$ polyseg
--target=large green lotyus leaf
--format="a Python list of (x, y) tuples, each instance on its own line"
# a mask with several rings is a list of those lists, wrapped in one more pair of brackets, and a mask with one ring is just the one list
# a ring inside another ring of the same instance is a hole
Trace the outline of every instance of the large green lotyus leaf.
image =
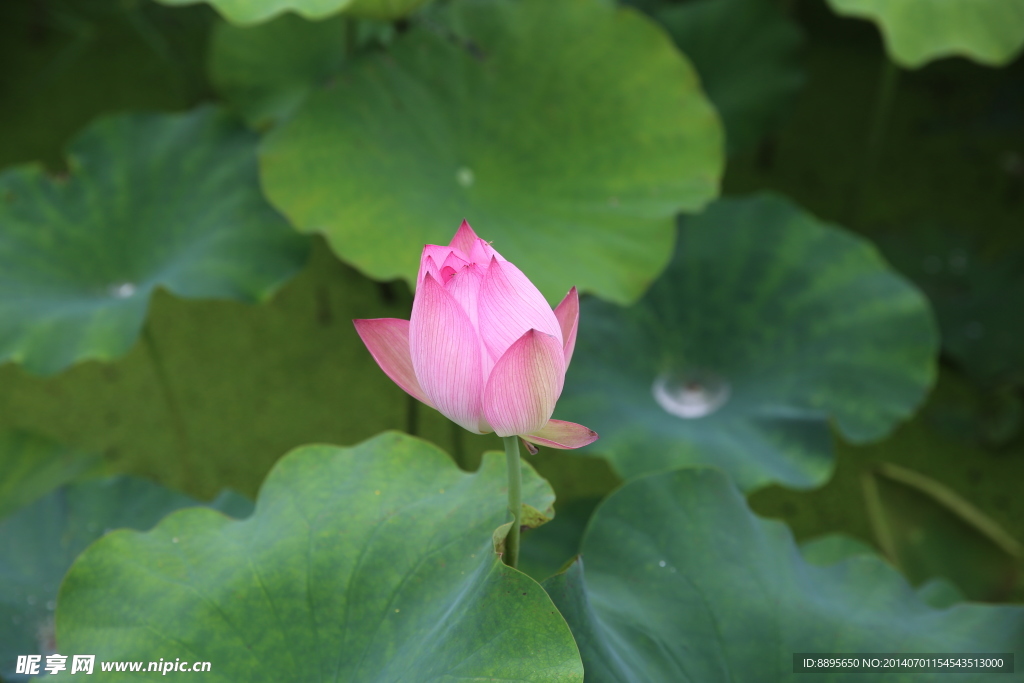
[[(54, 611), (61, 580), (79, 553), (95, 540), (116, 528), (148, 529), (167, 514), (183, 507), (197, 505), (197, 501), (143, 479), (131, 477), (115, 477), (77, 482), (57, 489), (0, 522), (0, 676), (5, 681), (22, 681), (27, 677), (15, 674), (18, 655), (45, 655), (55, 652)], [(226, 492), (208, 505), (226, 514), (242, 517), (251, 513), (253, 503), (231, 492)]]
[(0, 173), (0, 361), (12, 360), (37, 374), (51, 374), (85, 359), (109, 360), (125, 354), (138, 338), (153, 290), (161, 286), (182, 297), (262, 301), (303, 265), (309, 247), (263, 199), (258, 186), (255, 153), (256, 136), (215, 108), (204, 107), (185, 114), (134, 114), (102, 119), (87, 128), (70, 146), (68, 175), (51, 176), (35, 164)]
[(889, 55), (896, 63), (909, 68), (918, 68), (933, 60), (945, 57), (960, 56), (991, 66), (1005, 65), (1014, 59), (1024, 45), (1024, 0), (828, 0), (838, 14), (871, 20), (879, 26)]
[(723, 163), (722, 128), (691, 67), (660, 28), (635, 11), (600, 0), (493, 0), (485, 2), (457, 0), (408, 30), (386, 54), (369, 55), (341, 71), (332, 85), (312, 95), (291, 119), (268, 135), (261, 153), (261, 169), (267, 195), (302, 232), (324, 233), (337, 255), (374, 279), (414, 278), (423, 243), (447, 244), (463, 217), (507, 258), (519, 265), (550, 300), (557, 302), (572, 285), (622, 304), (636, 299), (669, 261), (677, 212), (698, 210), (716, 194)]
[[(61, 651), (96, 653), (99, 659), (155, 660), (172, 650), (184, 658), (212, 663), (204, 678), (212, 682), (307, 680), (436, 682), (462, 680), (583, 681), (579, 654), (568, 627), (540, 586), (527, 576), (504, 565), (492, 546), (492, 532), (507, 520), (506, 468), (500, 453), (488, 453), (476, 474), (464, 473), (438, 448), (402, 433), (386, 433), (355, 447), (306, 446), (282, 458), (266, 480), (253, 515), (239, 523), (200, 509), (170, 515), (149, 533), (120, 532), (108, 535), (85, 552), (65, 579), (58, 603), (57, 636)], [(537, 510), (549, 512), (554, 496), (549, 486), (524, 465), (524, 501)]]
[(588, 683), (649, 683), (655, 681), (698, 681), (705, 683), (748, 681), (861, 681), (906, 682), (979, 681), (978, 674), (883, 673), (866, 675), (835, 670), (815, 675), (793, 674), (793, 653), (1014, 653), (1017, 662), (1024, 653), (1024, 607), (963, 603), (939, 610), (927, 605), (891, 566), (872, 554), (857, 555), (824, 567), (806, 563), (787, 528), (777, 521), (762, 520), (751, 513), (741, 493), (723, 473), (710, 469), (686, 468), (629, 481), (598, 508), (583, 538), (581, 558), (565, 572), (543, 583), (571, 626), (583, 658)]
[(675, 261), (639, 304), (625, 309), (591, 299), (582, 306), (576, 351), (555, 416), (588, 425), (602, 436), (588, 451), (605, 455), (626, 478), (686, 464), (709, 464), (727, 471), (745, 490), (775, 482), (795, 487), (813, 487), (826, 481), (833, 467), (830, 424), (851, 442), (879, 440), (917, 408), (934, 379), (937, 337), (927, 301), (910, 283), (888, 267), (872, 245), (854, 235), (820, 221), (779, 196), (761, 195), (719, 201), (702, 214), (682, 222)]

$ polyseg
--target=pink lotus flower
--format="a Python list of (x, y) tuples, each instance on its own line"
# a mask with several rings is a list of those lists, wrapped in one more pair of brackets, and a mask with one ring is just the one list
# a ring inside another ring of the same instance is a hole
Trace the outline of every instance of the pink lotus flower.
[(517, 267), (503, 258), (464, 221), (448, 246), (426, 245), (422, 253), (411, 319), (367, 319), (354, 321), (357, 331), (381, 369), (406, 392), (475, 434), (494, 432), (500, 437), (519, 436), (532, 443), (563, 449), (579, 448), (596, 440), (598, 434), (579, 424), (550, 419), (561, 391), (576, 339), (579, 310), (578, 294), (574, 287), (553, 311), (539, 291)]

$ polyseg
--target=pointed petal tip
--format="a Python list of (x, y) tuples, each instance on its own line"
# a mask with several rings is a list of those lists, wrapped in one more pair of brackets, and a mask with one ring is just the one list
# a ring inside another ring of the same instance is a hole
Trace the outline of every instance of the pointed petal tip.
[(496, 362), (485, 386), (483, 404), (484, 416), (497, 434), (502, 437), (534, 433), (548, 423), (562, 389), (565, 371), (560, 339), (531, 328), (523, 333)]
[(401, 319), (383, 318), (379, 319), (354, 319), (353, 323), (357, 333), (374, 359), (387, 376), (408, 394), (427, 405), (433, 407), (419, 383), (412, 365), (409, 343), (409, 321)]
[(542, 429), (527, 435), (522, 435), (522, 438), (535, 444), (558, 449), (569, 450), (584, 447), (598, 440), (599, 436), (596, 431), (575, 423), (551, 419)]
[(466, 219), (463, 219), (459, 227), (449, 243), (449, 247), (460, 250), (467, 256), (471, 254), (472, 248), (475, 242), (480, 239)]
[(560, 327), (564, 344), (563, 348), (566, 366), (569, 366), (573, 354), (577, 336), (580, 307), (577, 289), (574, 285), (553, 311)]

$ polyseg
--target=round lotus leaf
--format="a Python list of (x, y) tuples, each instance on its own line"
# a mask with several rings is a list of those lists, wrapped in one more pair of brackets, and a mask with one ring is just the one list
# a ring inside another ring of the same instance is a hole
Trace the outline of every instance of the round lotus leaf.
[(655, 14), (698, 71), (704, 89), (723, 119), (729, 149), (733, 152), (754, 146), (776, 121), (804, 81), (804, 75), (797, 58), (803, 39), (799, 26), (785, 14), (774, 0), (696, 0), (680, 4), (667, 5)]
[[(579, 654), (568, 627), (540, 586), (529, 577), (504, 565), (492, 546), (492, 532), (507, 520), (506, 468), (502, 454), (488, 453), (476, 474), (463, 473), (442, 451), (427, 443), (399, 433), (386, 433), (356, 447), (307, 446), (283, 458), (267, 478), (252, 517), (236, 522), (201, 508), (173, 514), (148, 533), (118, 532), (106, 536), (83, 553), (63, 582), (57, 609), (57, 640), (63, 652), (89, 652), (108, 660), (156, 660), (170, 647), (194, 660), (212, 662), (209, 681), (279, 682), (283, 680), (404, 681), (502, 680), (579, 683), (584, 679)], [(527, 464), (524, 468), (524, 500), (538, 510), (550, 510), (554, 493)]]
[(762, 195), (718, 201), (701, 215), (682, 221), (675, 260), (638, 305), (623, 309), (594, 299), (583, 303), (576, 350), (556, 416), (590, 426), (602, 436), (589, 450), (605, 455), (626, 478), (688, 464), (708, 464), (726, 470), (745, 490), (775, 482), (795, 487), (811, 487), (825, 482), (833, 466), (830, 424), (850, 441), (865, 442), (882, 438), (917, 408), (934, 379), (937, 336), (926, 300), (911, 284), (889, 268), (869, 242), (818, 220), (779, 196)]
[(357, 16), (385, 20), (394, 20), (409, 14), (430, 0), (156, 0), (166, 5), (177, 6), (193, 5), (206, 1), (230, 22), (246, 26), (271, 20), (287, 12), (291, 12), (310, 20), (320, 20), (342, 11)]
[(300, 231), (323, 233), (338, 256), (375, 279), (415, 278), (422, 244), (445, 244), (464, 217), (509, 260), (520, 265), (548, 298), (557, 302), (572, 285), (622, 304), (636, 299), (668, 262), (677, 212), (698, 210), (716, 194), (723, 161), (721, 126), (690, 65), (658, 27), (636, 11), (599, 0), (554, 3), (543, 0), (479, 2), (456, 0), (397, 39), (388, 53), (366, 55), (341, 72), (331, 86), (310, 96), (294, 117), (268, 135), (260, 157), (266, 193)]
[[(183, 507), (198, 505), (197, 501), (143, 479), (131, 477), (115, 477), (78, 482), (57, 489), (0, 522), (0, 626), (0, 674), (6, 682), (28, 680), (27, 676), (16, 674), (17, 656), (31, 654), (49, 654), (56, 651), (54, 639), (54, 611), (61, 581), (78, 554), (91, 543), (114, 528), (148, 529), (167, 514)], [(226, 492), (208, 505), (226, 514), (242, 518), (252, 512), (252, 502), (231, 492)]]
[[(1014, 652), (1017, 662), (1024, 653), (1024, 607), (963, 603), (939, 610), (928, 605), (889, 564), (872, 554), (860, 554), (827, 566), (816, 566), (803, 559), (787, 526), (753, 516), (742, 495), (723, 473), (700, 467), (650, 475), (628, 483), (598, 508), (582, 540), (582, 559), (543, 584), (569, 623), (579, 644), (588, 683), (646, 683), (652, 681), (805, 681), (794, 673), (794, 653), (971, 653)], [(873, 673), (869, 680), (887, 682), (956, 680), (947, 673)], [(862, 682), (866, 675), (835, 670), (805, 680)]]
[(1011, 62), (1024, 44), (1024, 0), (828, 0), (838, 14), (872, 20), (879, 26), (889, 55), (896, 63), (909, 68), (917, 68), (935, 59), (953, 56), (963, 56), (985, 65), (998, 66)]
[(84, 359), (112, 359), (125, 354), (138, 338), (153, 290), (161, 286), (183, 297), (233, 299), (253, 302), (263, 300), (303, 265), (309, 246), (260, 196), (255, 157), (256, 136), (214, 108), (201, 108), (186, 114), (128, 115), (99, 120), (84, 131), (70, 147), (68, 175), (49, 176), (38, 165), (15, 168), (0, 174), (0, 361), (14, 360), (33, 373), (50, 374)]

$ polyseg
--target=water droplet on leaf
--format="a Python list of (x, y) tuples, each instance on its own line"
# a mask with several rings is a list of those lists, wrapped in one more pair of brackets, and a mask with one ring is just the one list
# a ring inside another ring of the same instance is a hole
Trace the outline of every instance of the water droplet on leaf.
[(115, 284), (110, 286), (109, 291), (110, 295), (116, 298), (124, 299), (133, 296), (137, 289), (135, 284), (128, 282), (122, 282), (124, 283)]
[(463, 166), (456, 171), (455, 177), (458, 184), (463, 187), (469, 187), (473, 185), (475, 181), (475, 175), (471, 168)]
[(713, 373), (707, 372), (677, 373), (673, 371), (659, 374), (652, 386), (652, 394), (660, 406), (667, 412), (675, 416), (687, 419), (692, 419), (704, 417), (716, 411), (724, 405), (730, 396), (731, 388), (728, 382)]

